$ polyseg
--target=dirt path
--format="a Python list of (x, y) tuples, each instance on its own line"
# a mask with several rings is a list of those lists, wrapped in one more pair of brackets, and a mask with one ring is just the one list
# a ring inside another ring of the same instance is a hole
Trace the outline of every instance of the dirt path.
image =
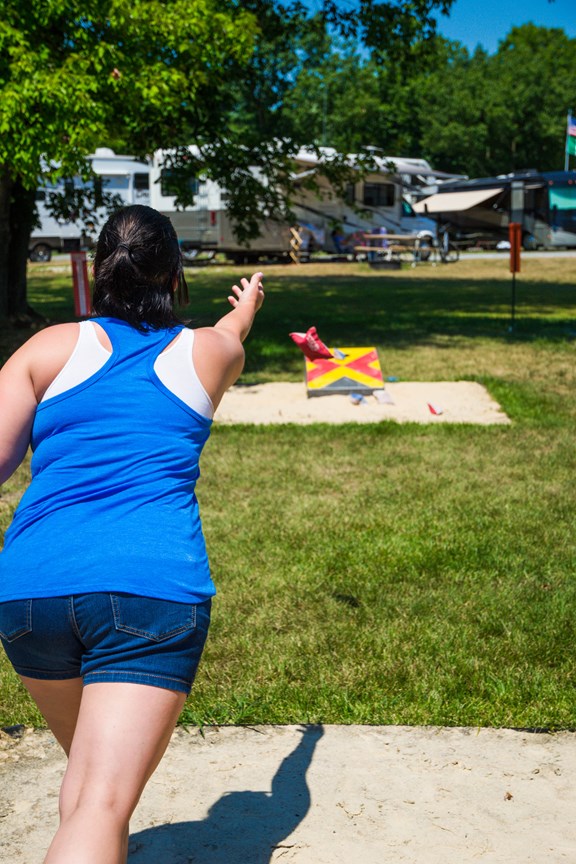
[[(130, 864), (267, 864), (278, 861), (302, 864), (437, 864), (567, 864), (576, 860), (576, 733), (551, 735), (505, 730), (390, 727), (227, 727), (175, 732), (166, 757), (147, 788), (132, 823)], [(66, 762), (49, 732), (26, 730), (19, 740), (0, 733), (0, 860), (14, 864), (40, 864), (56, 824), (58, 786)]]

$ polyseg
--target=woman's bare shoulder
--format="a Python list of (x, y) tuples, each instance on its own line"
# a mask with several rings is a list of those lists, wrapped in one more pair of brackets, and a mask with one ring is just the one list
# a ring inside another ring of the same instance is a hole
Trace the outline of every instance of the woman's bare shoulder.
[(230, 333), (212, 328), (200, 328), (195, 331), (193, 358), (194, 365), (201, 382), (216, 408), (225, 392), (238, 378), (244, 365), (244, 349), (241, 341)]
[(37, 332), (24, 343), (7, 361), (2, 370), (4, 376), (22, 376), (31, 378), (37, 395), (39, 399), (47, 387), (61, 370), (73, 352), (78, 340), (79, 328), (79, 323), (62, 324), (52, 325)]
[(58, 341), (64, 338), (77, 338), (79, 329), (79, 322), (69, 322), (65, 323), (51, 325), (38, 331), (31, 337), (30, 342), (35, 341), (41, 342)]
[(78, 322), (71, 322), (60, 324), (52, 325), (38, 331), (26, 341), (19, 351), (31, 357), (40, 353), (45, 356), (46, 352), (55, 353), (69, 353), (74, 346), (78, 338), (79, 326)]

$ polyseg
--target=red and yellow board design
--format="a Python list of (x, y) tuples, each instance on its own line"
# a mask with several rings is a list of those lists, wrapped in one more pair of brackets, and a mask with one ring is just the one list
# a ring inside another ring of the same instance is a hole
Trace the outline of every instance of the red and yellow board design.
[(366, 394), (384, 388), (381, 368), (377, 352), (375, 347), (344, 347), (329, 349), (336, 355), (331, 358), (310, 360), (306, 358), (306, 379), (307, 393), (308, 397), (324, 395), (358, 393)]

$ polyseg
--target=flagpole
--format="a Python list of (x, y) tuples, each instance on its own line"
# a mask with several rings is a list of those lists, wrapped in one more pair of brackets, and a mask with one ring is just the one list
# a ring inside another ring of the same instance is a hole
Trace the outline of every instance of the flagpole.
[(565, 146), (565, 156), (564, 171), (569, 171), (569, 135), (570, 121), (572, 114), (572, 110), (569, 110), (567, 117), (566, 141)]

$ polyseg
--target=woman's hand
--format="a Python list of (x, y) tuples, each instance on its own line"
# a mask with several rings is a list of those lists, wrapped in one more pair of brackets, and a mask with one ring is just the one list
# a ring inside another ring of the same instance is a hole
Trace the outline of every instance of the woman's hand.
[(249, 305), (255, 314), (261, 307), (264, 300), (264, 292), (262, 282), (263, 274), (260, 272), (253, 274), (250, 280), (243, 278), (240, 281), (240, 286), (234, 285), (232, 287), (233, 295), (228, 295), (228, 300), (235, 309), (242, 305)]

